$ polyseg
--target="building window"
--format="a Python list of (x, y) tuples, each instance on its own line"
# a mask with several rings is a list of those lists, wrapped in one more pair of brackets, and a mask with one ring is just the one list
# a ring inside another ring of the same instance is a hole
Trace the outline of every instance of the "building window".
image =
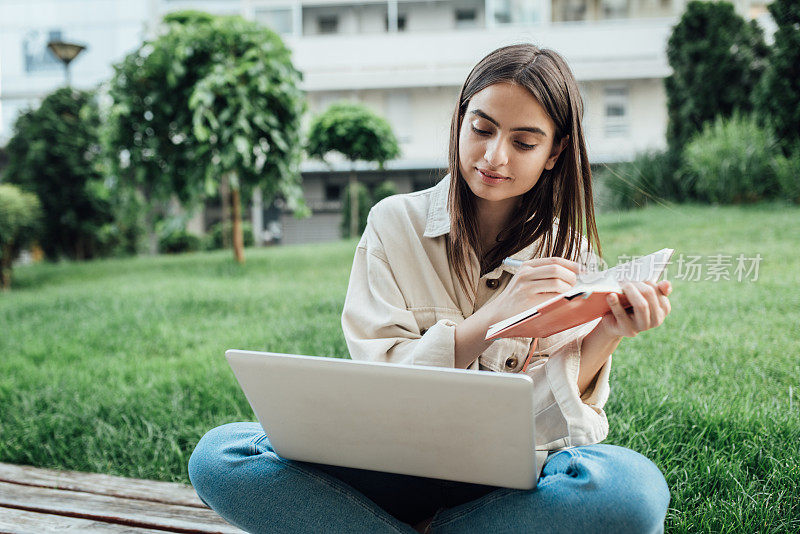
[[(406, 31), (407, 14), (397, 14), (397, 31)], [(384, 18), (385, 26), (385, 30), (388, 31), (389, 27), (389, 20), (388, 15)]]
[(325, 185), (325, 201), (336, 201), (341, 200), (342, 186), (337, 184), (329, 184), (331, 183)]
[(64, 66), (60, 61), (47, 47), (48, 41), (62, 40), (62, 34), (61, 30), (52, 30), (48, 31), (40, 30), (32, 30), (25, 34), (23, 41), (23, 49), (26, 72), (44, 72), (58, 70)]
[(581, 21), (586, 20), (587, 12), (587, 4), (586, 0), (565, 0), (562, 4), (562, 20), (567, 21)]
[[(397, 16), (397, 31), (405, 31), (406, 29), (407, 15), (403, 13), (399, 13)], [(388, 13), (384, 19), (384, 27), (387, 32), (389, 29), (389, 19)]]
[(288, 35), (293, 33), (293, 14), (291, 8), (265, 8), (255, 10), (255, 18), (257, 22), (263, 24), (277, 33), (284, 35)]
[(543, 15), (541, 2), (528, 0), (495, 0), (494, 7), (494, 17), (497, 24), (536, 24), (541, 22)]
[(627, 87), (623, 86), (612, 86), (604, 88), (605, 134), (608, 137), (624, 137), (629, 135), (630, 126), (629, 99), (629, 91)]
[(607, 19), (614, 19), (627, 18), (629, 15), (629, 0), (602, 0), (603, 17)]
[(455, 18), (456, 28), (469, 28), (477, 26), (477, 9), (457, 9), (455, 12)]
[(318, 32), (321, 34), (333, 34), (338, 33), (338, 24), (339, 20), (337, 15), (322, 15), (317, 18), (318, 26)]
[(403, 144), (412, 142), (413, 124), (413, 109), (411, 103), (411, 95), (408, 91), (400, 90), (388, 91), (385, 98), (386, 114), (386, 118), (390, 123), (399, 143)]

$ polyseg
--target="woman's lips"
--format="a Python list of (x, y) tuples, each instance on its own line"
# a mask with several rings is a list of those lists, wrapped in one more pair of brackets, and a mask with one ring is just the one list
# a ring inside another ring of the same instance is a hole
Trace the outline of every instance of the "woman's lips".
[(483, 171), (476, 168), (476, 169), (484, 182), (491, 185), (502, 183), (510, 179), (510, 178), (506, 177), (487, 174)]

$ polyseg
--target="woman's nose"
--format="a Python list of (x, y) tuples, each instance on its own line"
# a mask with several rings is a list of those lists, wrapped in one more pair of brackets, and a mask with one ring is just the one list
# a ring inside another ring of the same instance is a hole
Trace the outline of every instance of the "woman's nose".
[(498, 138), (487, 143), (486, 150), (484, 157), (487, 162), (493, 167), (499, 167), (504, 165), (507, 163), (508, 157), (507, 152), (501, 139)]

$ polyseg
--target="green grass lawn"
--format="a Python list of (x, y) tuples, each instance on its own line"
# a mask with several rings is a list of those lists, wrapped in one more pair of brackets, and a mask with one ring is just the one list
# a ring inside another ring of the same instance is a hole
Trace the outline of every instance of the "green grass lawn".
[[(219, 424), (255, 419), (223, 356), (225, 349), (234, 348), (341, 357), (347, 353), (339, 321), (356, 241), (248, 250), (246, 266), (233, 265), (230, 252), (29, 266), (15, 270), (13, 291), (0, 295), (0, 461), (174, 481), (188, 482), (186, 463), (202, 433)], [(646, 254), (667, 246), (676, 249), (675, 257), (702, 256), (703, 279), (712, 254), (762, 256), (757, 281), (692, 281), (675, 279), (675, 264), (667, 272), (674, 285), (672, 312), (661, 327), (624, 340), (614, 355), (611, 398), (606, 407), (612, 430), (607, 442), (633, 448), (651, 458), (664, 472), (673, 495), (666, 528), (670, 532), (797, 532), (800, 528), (800, 279), (800, 209), (777, 204), (742, 207), (674, 206), (600, 215), (598, 223), (606, 260), (613, 265), (620, 254)]]

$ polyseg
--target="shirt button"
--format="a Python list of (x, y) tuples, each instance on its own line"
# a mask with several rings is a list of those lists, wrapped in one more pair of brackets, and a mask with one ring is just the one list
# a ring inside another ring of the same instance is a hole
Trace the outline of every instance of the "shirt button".
[(505, 364), (507, 368), (511, 369), (515, 368), (518, 362), (517, 358), (513, 356), (511, 357), (510, 357), (506, 360)]
[(499, 285), (499, 279), (487, 279), (486, 282), (486, 286), (490, 289), (496, 289)]
[(425, 329), (424, 327), (422, 330), (421, 328), (420, 335), (425, 335), (425, 334), (427, 331), (426, 327)]

